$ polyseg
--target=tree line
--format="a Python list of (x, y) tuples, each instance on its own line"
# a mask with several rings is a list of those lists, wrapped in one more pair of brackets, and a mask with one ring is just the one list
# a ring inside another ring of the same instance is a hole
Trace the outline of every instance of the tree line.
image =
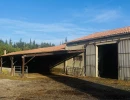
[(29, 43), (22, 41), (22, 39), (21, 39), (17, 42), (12, 42), (11, 38), (10, 40), (3, 41), (1, 38), (0, 40), (0, 55), (3, 55), (3, 51), (6, 50), (7, 52), (8, 53), (17, 51), (26, 50), (40, 48), (54, 46), (56, 45), (52, 43), (42, 42), (39, 44), (36, 43), (34, 39), (32, 42), (31, 38)]

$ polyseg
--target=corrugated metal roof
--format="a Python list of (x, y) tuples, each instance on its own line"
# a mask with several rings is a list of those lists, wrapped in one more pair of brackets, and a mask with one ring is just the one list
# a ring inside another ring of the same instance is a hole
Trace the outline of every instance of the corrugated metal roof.
[(122, 28), (120, 28), (106, 31), (101, 32), (97, 32), (84, 37), (76, 39), (72, 41), (68, 42), (68, 43), (80, 41), (85, 40), (94, 39), (108, 36), (118, 35), (128, 33), (130, 33), (130, 26)]
[(9, 53), (5, 55), (1, 55), (3, 56), (7, 56), (20, 55), (30, 54), (41, 53), (52, 52), (65, 50), (65, 46), (66, 46), (64, 43), (63, 45), (55, 46), (51, 47), (41, 48), (29, 50), (20, 51), (16, 52)]

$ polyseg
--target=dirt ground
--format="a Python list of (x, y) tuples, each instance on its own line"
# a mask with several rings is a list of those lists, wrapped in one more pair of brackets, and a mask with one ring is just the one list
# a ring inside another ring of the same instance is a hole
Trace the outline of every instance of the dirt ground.
[[(115, 80), (118, 85), (116, 87), (109, 85), (113, 82), (108, 82), (105, 86), (103, 83), (104, 79), (92, 78), (88, 77), (81, 78), (83, 77), (71, 77), (63, 75), (47, 75), (40, 77), (36, 78), (29, 77), (31, 78), (22, 78), (24, 79), (8, 77), (6, 78), (2, 76), (0, 80), (0, 100), (102, 100), (106, 99), (111, 100), (117, 100), (117, 99), (121, 100), (127, 99), (125, 100), (130, 100), (130, 94), (129, 89), (127, 90), (118, 88), (119, 86), (117, 80)], [(127, 82), (127, 88), (130, 88), (129, 82)], [(101, 80), (99, 85), (99, 80)], [(95, 80), (97, 81), (92, 81)]]
[[(81, 92), (77, 90), (62, 83), (56, 81), (49, 77), (45, 76), (42, 77), (38, 78), (37, 78), (25, 79), (18, 79), (18, 80), (14, 78), (8, 79), (4, 79), (3, 76), (1, 80), (0, 78), (0, 100), (86, 100), (93, 99), (93, 97), (92, 97), (86, 93)], [(53, 77), (59, 77), (57, 76), (50, 76)], [(59, 78), (61, 78), (60, 76)]]

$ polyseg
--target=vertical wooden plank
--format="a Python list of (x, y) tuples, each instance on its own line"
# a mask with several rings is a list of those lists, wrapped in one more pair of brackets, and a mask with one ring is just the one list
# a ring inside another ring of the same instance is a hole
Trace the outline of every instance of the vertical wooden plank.
[(66, 61), (64, 61), (63, 72), (65, 75), (65, 71)]
[(2, 62), (2, 57), (0, 57), (0, 73), (2, 73), (2, 66), (3, 60)]
[(11, 76), (13, 76), (14, 70), (13, 61), (13, 57), (10, 57), (11, 63)]
[(25, 58), (26, 57), (22, 56), (22, 77), (24, 77), (24, 69), (25, 65), (24, 67), (25, 63)]

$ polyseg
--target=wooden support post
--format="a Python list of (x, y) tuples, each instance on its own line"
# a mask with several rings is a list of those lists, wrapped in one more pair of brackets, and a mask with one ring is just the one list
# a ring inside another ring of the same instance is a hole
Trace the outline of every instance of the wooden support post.
[(3, 65), (2, 57), (0, 57), (0, 73), (2, 73), (2, 63)]
[(63, 72), (64, 75), (65, 73), (66, 61), (64, 61)]
[(13, 61), (13, 57), (10, 57), (11, 63), (11, 76), (15, 75), (14, 74), (14, 66)]
[(67, 70), (68, 62), (66, 58), (65, 65), (65, 73), (67, 76)]
[(22, 77), (24, 77), (24, 72), (25, 62), (25, 58), (26, 57), (22, 56)]

